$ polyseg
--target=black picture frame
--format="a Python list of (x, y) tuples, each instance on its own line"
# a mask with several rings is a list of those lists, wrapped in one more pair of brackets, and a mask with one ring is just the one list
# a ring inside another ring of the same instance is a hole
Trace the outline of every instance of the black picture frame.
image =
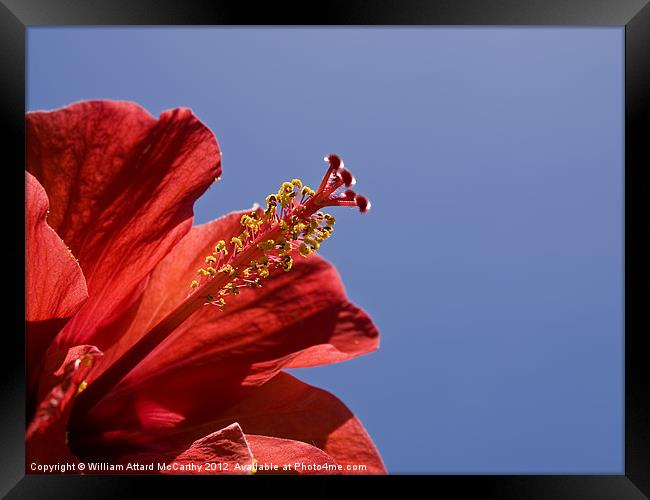
[[(26, 27), (49, 25), (450, 25), (620, 26), (625, 28), (625, 473), (620, 475), (492, 475), (408, 476), (408, 480), (429, 481), (424, 490), (434, 493), (448, 487), (455, 497), (510, 499), (641, 499), (650, 494), (650, 369), (643, 340), (650, 330), (642, 288), (649, 282), (643, 256), (648, 255), (641, 236), (648, 226), (647, 184), (641, 181), (644, 168), (650, 167), (650, 40), (650, 6), (647, 0), (479, 0), (433, 1), (414, 0), (384, 1), (342, 0), (316, 4), (306, 1), (300, 6), (270, 2), (257, 5), (209, 0), (2, 0), (0, 7), (0, 75), (2, 132), (10, 155), (4, 171), (16, 176), (16, 187), (7, 189), (16, 197), (4, 196), (6, 219), (14, 219), (19, 237), (4, 240), (12, 263), (2, 268), (11, 275), (4, 283), (17, 305), (7, 304), (2, 339), (8, 344), (2, 351), (0, 387), (2, 410), (0, 461), (0, 494), (13, 498), (114, 498), (118, 495), (150, 494), (151, 482), (161, 481), (170, 496), (176, 488), (185, 494), (188, 480), (212, 488), (214, 477), (114, 477), (26, 476), (24, 470), (24, 335), (24, 324), (19, 312), (24, 309), (24, 276), (19, 264), (24, 256), (24, 227), (16, 215), (24, 208), (23, 181), (17, 165), (24, 165), (24, 138)], [(332, 481), (350, 481), (354, 478), (300, 478), (306, 488)], [(365, 477), (372, 482), (403, 480), (405, 476)], [(275, 479), (255, 477), (246, 484), (264, 482)], [(218, 481), (242, 481), (229, 476)]]

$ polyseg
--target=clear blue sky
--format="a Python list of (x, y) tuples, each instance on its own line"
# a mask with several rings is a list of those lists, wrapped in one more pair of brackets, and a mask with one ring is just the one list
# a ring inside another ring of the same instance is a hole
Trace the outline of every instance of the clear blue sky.
[(341, 364), (296, 371), (299, 378), (338, 394), (363, 421), (392, 472), (481, 473), (622, 473), (623, 467), (623, 28), (422, 28), (322, 29), (177, 28), (161, 29), (31, 28), (28, 33), (28, 106), (30, 110), (56, 108), (84, 98), (133, 99), (154, 114), (171, 107), (188, 106), (215, 132), (224, 152), (224, 177), (195, 206), (198, 224), (235, 209), (247, 208), (286, 179), (298, 177), (314, 185), (321, 177), (324, 153), (339, 152), (358, 179), (357, 188), (371, 198), (374, 209), (366, 216), (339, 209), (336, 235), (321, 250), (339, 269), (351, 298), (371, 313), (383, 335), (379, 352)]

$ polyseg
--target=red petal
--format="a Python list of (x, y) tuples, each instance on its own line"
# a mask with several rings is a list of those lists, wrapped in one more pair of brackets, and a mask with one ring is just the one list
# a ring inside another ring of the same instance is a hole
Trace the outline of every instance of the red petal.
[[(183, 384), (175, 384), (172, 378), (161, 392), (154, 394), (142, 394), (133, 400), (123, 401), (113, 407), (112, 420), (103, 420), (97, 428), (78, 429), (77, 433), (86, 432), (76, 444), (85, 454), (101, 448), (108, 457), (143, 450), (156, 450), (160, 452), (178, 449), (200, 436), (236, 420), (247, 433), (269, 436), (299, 441), (316, 446), (345, 467), (365, 466), (365, 469), (344, 470), (343, 473), (385, 473), (385, 467), (371, 439), (359, 421), (341, 401), (328, 392), (308, 385), (285, 373), (281, 373), (265, 384), (239, 393), (240, 403), (232, 405), (231, 396), (221, 394), (218, 388), (214, 388), (209, 378), (210, 370), (197, 367), (194, 378), (196, 390), (185, 384), (192, 392), (194, 407), (178, 420), (178, 414), (166, 407), (167, 401), (161, 398), (164, 391), (177, 394)], [(149, 398), (149, 410), (159, 403), (157, 425), (162, 419), (166, 424), (157, 426), (153, 421), (144, 419), (134, 420), (137, 409), (132, 406), (133, 401), (145, 401)]]
[[(181, 468), (192, 464), (205, 466), (206, 463), (217, 463), (221, 465), (221, 469), (213, 470), (203, 470), (202, 473), (208, 474), (228, 472), (233, 473), (247, 473), (246, 467), (253, 466), (253, 458), (251, 451), (239, 425), (235, 423), (196, 441), (186, 450), (170, 462), (172, 469), (169, 473), (184, 473), (173, 469), (176, 467)], [(237, 470), (237, 466), (244, 468)]]
[(303, 475), (324, 474), (338, 474), (340, 466), (331, 456), (319, 449), (303, 442), (266, 436), (254, 435), (247, 434), (246, 437), (256, 462), (256, 474), (299, 474)]
[(85, 280), (80, 267), (64, 243), (46, 221), (49, 203), (45, 191), (38, 181), (30, 174), (26, 173), (26, 314), (26, 319), (31, 322), (68, 318), (74, 314), (88, 297)]
[(37, 378), (37, 367), (43, 354), (56, 334), (69, 318), (77, 311), (88, 297), (86, 282), (80, 267), (64, 243), (46, 221), (49, 203), (44, 189), (31, 174), (26, 173), (26, 332), (27, 365), (28, 382), (31, 387)]
[(214, 425), (218, 426), (220, 421), (236, 418), (246, 433), (267, 435), (309, 443), (321, 449), (343, 466), (365, 466), (367, 470), (343, 471), (345, 473), (385, 473), (386, 471), (380, 456), (371, 439), (359, 421), (340, 400), (328, 392), (303, 383), (294, 377), (283, 372), (262, 386), (251, 391), (250, 395), (239, 404), (225, 412)]
[(90, 298), (56, 340), (58, 347), (92, 342), (105, 351), (121, 332), (112, 324), (138, 296), (139, 288), (152, 269), (187, 232), (192, 224), (192, 204), (221, 172), (219, 147), (212, 133), (187, 108), (163, 112), (158, 120), (133, 103), (108, 101), (84, 101), (53, 112), (36, 112), (27, 114), (27, 167), (45, 187), (51, 202), (50, 223), (78, 258), (87, 278)]
[(80, 385), (90, 370), (95, 359), (101, 356), (101, 352), (95, 347), (88, 345), (80, 345), (68, 350), (58, 369), (45, 378), (42, 382), (40, 403), (26, 433), (26, 463), (56, 464), (63, 462), (77, 463), (77, 459), (69, 450), (67, 444), (67, 425), (73, 400), (80, 389)]
[[(195, 441), (186, 449), (178, 453), (145, 453), (124, 456), (112, 463), (123, 466), (126, 473), (156, 472), (166, 474), (250, 474), (254, 463), (253, 455), (239, 424), (234, 423)], [(128, 464), (132, 464), (130, 468), (126, 468)]]
[(337, 332), (328, 342), (311, 346), (299, 352), (286, 364), (283, 368), (300, 368), (316, 366), (343, 361), (378, 349), (380, 340), (378, 331), (369, 316), (360, 308), (345, 300), (337, 312)]

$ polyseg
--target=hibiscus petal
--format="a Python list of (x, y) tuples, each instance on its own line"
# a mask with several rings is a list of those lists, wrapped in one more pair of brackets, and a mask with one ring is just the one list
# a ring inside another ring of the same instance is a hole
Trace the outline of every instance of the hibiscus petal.
[[(237, 421), (247, 433), (300, 441), (317, 447), (333, 458), (339, 464), (353, 469), (341, 471), (347, 473), (385, 473), (385, 467), (371, 439), (359, 421), (341, 401), (326, 391), (310, 386), (283, 372), (261, 386), (248, 388), (238, 394), (239, 402), (223, 409), (225, 401), (219, 391), (213, 389), (208, 378), (209, 371), (199, 369), (195, 374), (192, 396), (194, 405), (191, 411), (187, 410), (184, 419), (174, 421), (177, 414), (171, 411), (165, 425), (157, 427), (150, 422), (137, 421), (132, 418), (132, 400), (120, 401), (119, 412), (110, 413), (112, 420), (97, 420), (85, 426), (86, 436), (80, 436), (79, 448), (86, 450), (101, 449), (110, 456), (114, 456), (139, 449), (144, 450), (155, 448), (159, 451), (179, 449), (198, 437), (222, 427), (230, 422)], [(153, 402), (161, 397), (159, 393), (155, 395), (142, 394), (134, 397), (136, 401), (151, 397)], [(164, 386), (165, 391), (175, 393), (180, 389), (178, 385)], [(92, 424), (100, 425), (92, 430)]]
[(90, 298), (56, 340), (57, 348), (82, 343), (92, 343), (104, 350), (112, 344), (121, 332), (111, 324), (139, 297), (139, 288), (152, 269), (189, 230), (192, 223), (192, 204), (221, 173), (219, 148), (213, 134), (187, 108), (163, 112), (158, 120), (134, 103), (109, 101), (85, 101), (51, 112), (35, 112), (27, 114), (27, 168), (45, 187), (51, 203), (49, 222), (76, 255), (87, 278)]
[(238, 423), (234, 423), (195, 441), (186, 449), (182, 449), (173, 453), (144, 453), (123, 456), (112, 463), (123, 467), (125, 472), (158, 472), (166, 474), (249, 474), (254, 467), (254, 459), (248, 443)]
[(378, 332), (370, 317), (360, 308), (347, 301), (342, 303), (337, 313), (337, 335), (332, 337), (329, 343), (314, 345), (297, 353), (283, 368), (302, 368), (323, 365), (343, 361), (378, 349), (380, 341)]
[(206, 470), (201, 471), (206, 474), (223, 473), (237, 473), (237, 466), (241, 467), (240, 473), (246, 473), (246, 467), (253, 466), (253, 456), (239, 424), (235, 423), (196, 441), (186, 450), (172, 460), (171, 464), (172, 468), (168, 473), (178, 473), (192, 468), (187, 465), (204, 465), (208, 463), (220, 464), (220, 469)]
[(340, 400), (328, 392), (304, 383), (289, 374), (282, 372), (265, 384), (251, 391), (249, 396), (233, 407), (227, 410), (214, 425), (218, 426), (220, 421), (236, 418), (247, 434), (257, 434), (290, 439), (312, 444), (327, 453), (338, 463), (345, 467), (365, 466), (365, 470), (342, 471), (348, 473), (386, 473), (383, 462), (371, 439), (360, 422)]
[(32, 174), (26, 173), (26, 351), (28, 382), (31, 391), (37, 379), (39, 362), (43, 354), (57, 333), (66, 322), (81, 306), (88, 297), (86, 282), (80, 267), (65, 244), (47, 223), (48, 199), (44, 189)]
[(256, 435), (247, 434), (246, 437), (256, 462), (256, 470), (258, 474), (298, 474), (305, 475), (338, 473), (339, 466), (333, 458), (318, 448), (299, 441)]
[(26, 463), (54, 464), (64, 462), (77, 463), (78, 461), (68, 448), (67, 443), (67, 425), (73, 401), (76, 396), (83, 388), (83, 382), (94, 362), (102, 354), (96, 347), (88, 345), (82, 345), (71, 348), (63, 354), (63, 360), (57, 370), (48, 372), (48, 376), (44, 377), (42, 385), (40, 403), (26, 433)]
[(32, 174), (26, 173), (26, 319), (30, 322), (35, 322), (67, 318), (73, 315), (88, 297), (85, 280), (80, 267), (75, 258), (62, 240), (48, 224), (46, 219), (49, 205), (45, 190)]

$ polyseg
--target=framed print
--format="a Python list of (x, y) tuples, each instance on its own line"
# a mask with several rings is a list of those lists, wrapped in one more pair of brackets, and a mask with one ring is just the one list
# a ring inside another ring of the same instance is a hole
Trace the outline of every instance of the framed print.
[(26, 264), (6, 266), (19, 288), (9, 293), (6, 358), (3, 385), (2, 493), (9, 498), (136, 495), (157, 480), (179, 489), (194, 481), (263, 481), (271, 487), (275, 481), (423, 481), (486, 498), (646, 498), (650, 491), (648, 371), (642, 338), (647, 328), (643, 292), (646, 189), (640, 176), (648, 162), (647, 132), (650, 68), (650, 8), (644, 0), (617, 2), (473, 2), (334, 3), (304, 11), (279, 8), (244, 9), (222, 2), (2, 2), (3, 117), (12, 173), (23, 163), (22, 178), (11, 175), (7, 211), (19, 234), (9, 250)]

